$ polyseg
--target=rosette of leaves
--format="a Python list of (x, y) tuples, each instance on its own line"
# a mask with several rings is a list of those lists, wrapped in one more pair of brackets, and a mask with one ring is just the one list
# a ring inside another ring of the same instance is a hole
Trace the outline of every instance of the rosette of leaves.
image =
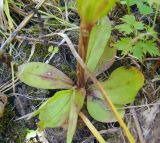
[(122, 51), (122, 55), (126, 55), (129, 53), (131, 54), (139, 60), (142, 61), (144, 57), (148, 54), (152, 56), (159, 56), (160, 54), (160, 52), (157, 47), (156, 41), (157, 37), (157, 33), (151, 27), (143, 25), (145, 24), (140, 21), (137, 21), (134, 15), (125, 15), (125, 16), (121, 18), (122, 24), (117, 25), (115, 28), (116, 29), (123, 34), (124, 37), (120, 38), (115, 44), (114, 46), (119, 50)]
[[(66, 123), (68, 128), (66, 143), (71, 143), (76, 127), (79, 112), (84, 105), (84, 102), (87, 102), (87, 109), (91, 116), (96, 120), (102, 122), (115, 122), (116, 120), (112, 113), (109, 109), (100, 92), (96, 85), (87, 83), (88, 78), (86, 78), (85, 86), (86, 88), (78, 88), (69, 77), (55, 67), (48, 64), (37, 62), (32, 62), (21, 65), (18, 69), (17, 77), (23, 82), (29, 85), (37, 88), (48, 89), (61, 89), (45, 102), (34, 112), (34, 116), (39, 116), (40, 122), (39, 120), (38, 126), (40, 130), (51, 127), (52, 128), (63, 126)], [(86, 1), (78, 1), (78, 8), (80, 15), (85, 22), (92, 23), (99, 20), (98, 24), (95, 24), (91, 30), (88, 43), (88, 49), (86, 55), (86, 59), (85, 63), (92, 72), (97, 75), (107, 69), (113, 64), (116, 53), (116, 48), (110, 47), (111, 35), (111, 22), (107, 17), (103, 17), (110, 7), (106, 8), (103, 12), (98, 10), (103, 7), (106, 1), (109, 6), (112, 5), (113, 1), (101, 0), (101, 4), (98, 0)], [(143, 86), (144, 80), (144, 76), (140, 71), (133, 67), (127, 69), (124, 67), (120, 67), (111, 73), (108, 79), (102, 82), (101, 83), (104, 88), (109, 95), (111, 100), (117, 109), (122, 118), (125, 112), (124, 107), (125, 105), (133, 102), (139, 90)], [(97, 16), (97, 17), (92, 16), (92, 11)], [(89, 9), (89, 15), (85, 12)]]
[[(93, 118), (98, 121), (103, 122), (115, 122), (116, 120), (111, 111), (110, 111), (97, 87), (94, 84), (90, 85), (88, 89), (76, 89), (74, 86), (72, 81), (67, 76), (57, 69), (47, 64), (43, 63), (35, 62), (25, 64), (21, 65), (17, 74), (20, 80), (31, 86), (39, 88), (48, 89), (63, 89), (55, 94), (54, 96), (50, 98), (40, 106), (38, 110), (35, 111), (34, 116), (39, 115), (40, 122), (39, 122), (38, 126), (40, 130), (51, 127), (53, 128), (63, 126), (64, 124), (68, 124), (67, 142), (70, 143), (74, 134), (76, 127), (78, 116), (78, 114), (83, 106), (85, 97), (87, 97), (87, 107), (88, 111)], [(106, 91), (114, 104), (118, 109), (119, 114), (123, 117), (125, 112), (124, 105), (128, 104), (133, 102), (139, 90), (142, 86), (144, 82), (144, 78), (141, 72), (136, 69), (137, 68), (132, 67), (129, 69), (124, 68), (126, 67), (121, 67), (112, 72), (108, 80), (101, 82)]]

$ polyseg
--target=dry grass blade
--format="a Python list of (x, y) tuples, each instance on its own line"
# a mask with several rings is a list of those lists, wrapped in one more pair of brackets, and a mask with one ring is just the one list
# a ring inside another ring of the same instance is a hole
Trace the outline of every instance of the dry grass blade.
[[(12, 84), (13, 86), (12, 80), (9, 81), (0, 86), (0, 92), (3, 93), (7, 92), (8, 90), (12, 89)], [(20, 83), (16, 77), (14, 81), (16, 86), (18, 84)]]
[[(0, 50), (4, 50), (4, 49), (15, 37), (21, 30), (30, 20), (34, 15), (35, 13), (35, 11), (33, 12), (25, 18), (15, 30), (7, 39), (4, 43), (3, 45), (2, 43), (2, 47), (1, 45)], [(35, 8), (38, 9), (44, 4), (46, 0), (41, 0), (36, 6)]]

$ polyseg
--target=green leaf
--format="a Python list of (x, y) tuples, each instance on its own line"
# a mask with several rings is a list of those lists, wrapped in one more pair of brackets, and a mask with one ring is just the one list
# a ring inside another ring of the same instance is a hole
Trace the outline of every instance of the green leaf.
[(78, 116), (78, 114), (82, 107), (84, 102), (85, 96), (84, 92), (81, 90), (75, 90), (73, 93), (71, 100), (71, 104), (69, 116), (68, 126), (67, 137), (67, 143), (71, 143), (73, 138), (74, 132), (75, 134), (76, 127)]
[(59, 48), (57, 47), (50, 46), (48, 49), (48, 52), (54, 54), (58, 53), (59, 52)]
[(142, 59), (144, 56), (143, 52), (143, 48), (142, 45), (137, 43), (134, 47), (133, 45), (133, 49), (132, 47), (131, 51), (132, 49), (131, 53), (133, 53), (133, 57), (134, 56), (140, 60), (141, 62), (142, 60)]
[(105, 50), (106, 47), (107, 49), (107, 43), (110, 37), (111, 31), (111, 24), (108, 18), (106, 17), (101, 20), (99, 25), (94, 26), (91, 32), (89, 41), (87, 54), (86, 63), (90, 70), (94, 72), (95, 71), (97, 66), (98, 66), (99, 61)]
[(122, 24), (118, 25), (114, 28), (118, 30), (119, 30), (119, 31), (124, 33), (125, 34), (132, 34), (130, 33), (134, 32), (134, 30), (130, 25), (126, 24)]
[(49, 99), (44, 103), (41, 105), (37, 111), (35, 111), (33, 116), (39, 115), (40, 122), (39, 122), (38, 126), (40, 130), (44, 130), (46, 128), (53, 128), (61, 126), (65, 123), (67, 122), (68, 123), (67, 142), (67, 143), (71, 143), (72, 141), (73, 136), (75, 132), (78, 116), (79, 113), (84, 103), (85, 95), (85, 91), (78, 89), (74, 89), (70, 90), (65, 90), (57, 92), (54, 96)]
[[(144, 77), (142, 73), (136, 69), (137, 68), (132, 67), (128, 69), (124, 67), (121, 67), (113, 71), (109, 77), (109, 79), (103, 82), (101, 82), (102, 85), (108, 94), (110, 98), (113, 103), (113, 104), (117, 104), (120, 105), (120, 104), (124, 105), (133, 102), (140, 88), (143, 86), (144, 82)], [(97, 97), (101, 97), (101, 94), (95, 85), (94, 84), (91, 88), (91, 92), (92, 91), (91, 94), (96, 94)], [(94, 90), (94, 93), (92, 93), (93, 92)]]
[(97, 0), (99, 1), (95, 0), (77, 0), (77, 4), (78, 12), (83, 22), (88, 24), (92, 24), (94, 23), (99, 19), (107, 14), (114, 4), (115, 4), (116, 0)]
[(157, 47), (155, 42), (152, 40), (149, 40), (145, 41), (138, 41), (135, 45), (135, 47), (134, 45), (130, 51), (132, 54), (133, 52), (133, 55), (139, 59), (141, 61), (143, 60), (141, 59), (145, 56), (144, 55), (148, 53), (152, 56), (159, 56), (160, 54), (160, 53)]
[(133, 42), (132, 44), (131, 40), (132, 42), (132, 38), (128, 37), (126, 38), (122, 38), (115, 43), (114, 45), (115, 49), (116, 47), (117, 49), (122, 51), (122, 55), (124, 55), (128, 54), (128, 53), (132, 47)]
[[(87, 97), (87, 109), (90, 115), (96, 120), (102, 122), (115, 122), (117, 121), (115, 117), (111, 111), (110, 110), (108, 106), (107, 106), (102, 98), (99, 98), (93, 95), (91, 95)], [(124, 113), (125, 115), (125, 110), (123, 109), (117, 109), (118, 112), (123, 119)], [(122, 105), (115, 105), (116, 108), (124, 108), (124, 106)]]
[(47, 89), (67, 89), (71, 88), (73, 84), (72, 80), (67, 77), (64, 73), (52, 66), (44, 63), (36, 62), (30, 62), (32, 63), (27, 63), (22, 65), (18, 67), (18, 71), (17, 76), (20, 80), (28, 85), (38, 88)]
[(151, 14), (153, 11), (152, 7), (148, 6), (148, 5), (141, 2), (142, 3), (137, 3), (137, 6), (140, 12), (140, 14), (147, 15), (147, 14)]
[(143, 23), (142, 22), (138, 22), (136, 20), (133, 24), (135, 30), (144, 30), (144, 28), (145, 28)]
[(122, 16), (124, 17), (120, 19), (125, 23), (130, 24), (128, 25), (133, 25), (133, 24), (136, 20), (134, 15), (124, 15), (126, 16)]
[(39, 115), (40, 122), (39, 122), (38, 126), (40, 130), (43, 130), (48, 127), (52, 127), (53, 128), (61, 126), (65, 123), (66, 120), (68, 120), (70, 108), (71, 103), (71, 99), (73, 92), (73, 90), (63, 90), (58, 92), (52, 97), (46, 101), (46, 102), (42, 104), (38, 110), (34, 112), (34, 116)]
[(147, 40), (143, 46), (143, 51), (144, 53), (148, 52), (151, 56), (160, 56), (160, 52), (158, 48), (157, 47), (156, 43), (155, 42), (151, 40)]
[(115, 29), (117, 29), (121, 32), (122, 32), (127, 35), (128, 34), (130, 34), (138, 30), (144, 30), (144, 28), (145, 28), (143, 23), (141, 22), (136, 21), (136, 19), (134, 15), (125, 15), (122, 19), (121, 17), (122, 22), (123, 22), (125, 23), (116, 26)]

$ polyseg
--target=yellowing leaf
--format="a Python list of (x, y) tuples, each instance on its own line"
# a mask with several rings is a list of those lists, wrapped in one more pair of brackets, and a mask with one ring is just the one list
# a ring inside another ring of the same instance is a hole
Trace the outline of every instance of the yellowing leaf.
[[(144, 77), (142, 73), (134, 67), (132, 67), (128, 69), (124, 67), (121, 67), (113, 71), (109, 77), (109, 79), (103, 82), (101, 82), (102, 85), (105, 89), (113, 103), (113, 104), (117, 104), (120, 105), (120, 104), (124, 105), (133, 102), (138, 92), (143, 85), (144, 83)], [(93, 85), (91, 90), (91, 94), (96, 95), (99, 99), (101, 96), (101, 94), (96, 87), (96, 86)]]
[(83, 22), (88, 24), (92, 24), (96, 22), (96, 21), (102, 17), (107, 14), (114, 4), (115, 4), (116, 0), (77, 0), (77, 4), (78, 12)]
[(68, 89), (72, 87), (72, 80), (67, 77), (64, 73), (52, 66), (44, 63), (36, 62), (30, 62), (32, 63), (27, 63), (20, 66), (19, 65), (17, 76), (20, 80), (28, 85), (38, 88), (47, 89)]
[[(122, 118), (123, 117), (125, 112), (124, 108), (123, 110), (125, 104), (127, 104), (133, 102), (137, 93), (144, 83), (144, 78), (141, 72), (136, 69), (137, 68), (132, 67), (129, 69), (123, 68), (125, 67), (121, 67), (117, 69), (112, 73), (107, 81), (101, 82), (102, 85), (108, 94), (109, 97), (116, 108), (121, 108), (117, 110)], [(88, 91), (87, 102), (87, 107), (88, 111), (93, 118), (98, 121), (103, 122), (113, 122), (117, 121), (114, 116), (112, 112), (109, 110), (108, 106), (104, 101), (103, 97), (94, 84)]]
[[(115, 117), (112, 112), (111, 112), (109, 108), (106, 104), (102, 98), (98, 98), (94, 96), (88, 96), (87, 99), (87, 108), (90, 115), (96, 120), (102, 122), (115, 122), (117, 121)], [(124, 113), (125, 115), (125, 110), (123, 109), (117, 109), (118, 112), (123, 119)], [(124, 106), (122, 105), (115, 105), (116, 108), (124, 108)]]

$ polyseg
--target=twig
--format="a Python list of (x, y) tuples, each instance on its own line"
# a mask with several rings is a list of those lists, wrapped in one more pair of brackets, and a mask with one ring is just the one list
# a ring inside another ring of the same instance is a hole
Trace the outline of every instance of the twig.
[[(24, 26), (25, 28), (25, 26), (31, 19), (34, 15), (35, 13), (35, 11), (34, 11), (26, 17), (14, 31), (11, 35), (10, 33), (10, 35), (7, 39), (2, 45), (0, 48), (0, 51), (4, 50), (6, 46), (10, 43), (21, 30)], [(38, 9), (43, 5), (46, 0), (42, 0), (34, 7), (37, 9)]]
[(145, 58), (144, 61), (153, 61), (156, 60), (154, 61), (160, 60), (160, 58)]

